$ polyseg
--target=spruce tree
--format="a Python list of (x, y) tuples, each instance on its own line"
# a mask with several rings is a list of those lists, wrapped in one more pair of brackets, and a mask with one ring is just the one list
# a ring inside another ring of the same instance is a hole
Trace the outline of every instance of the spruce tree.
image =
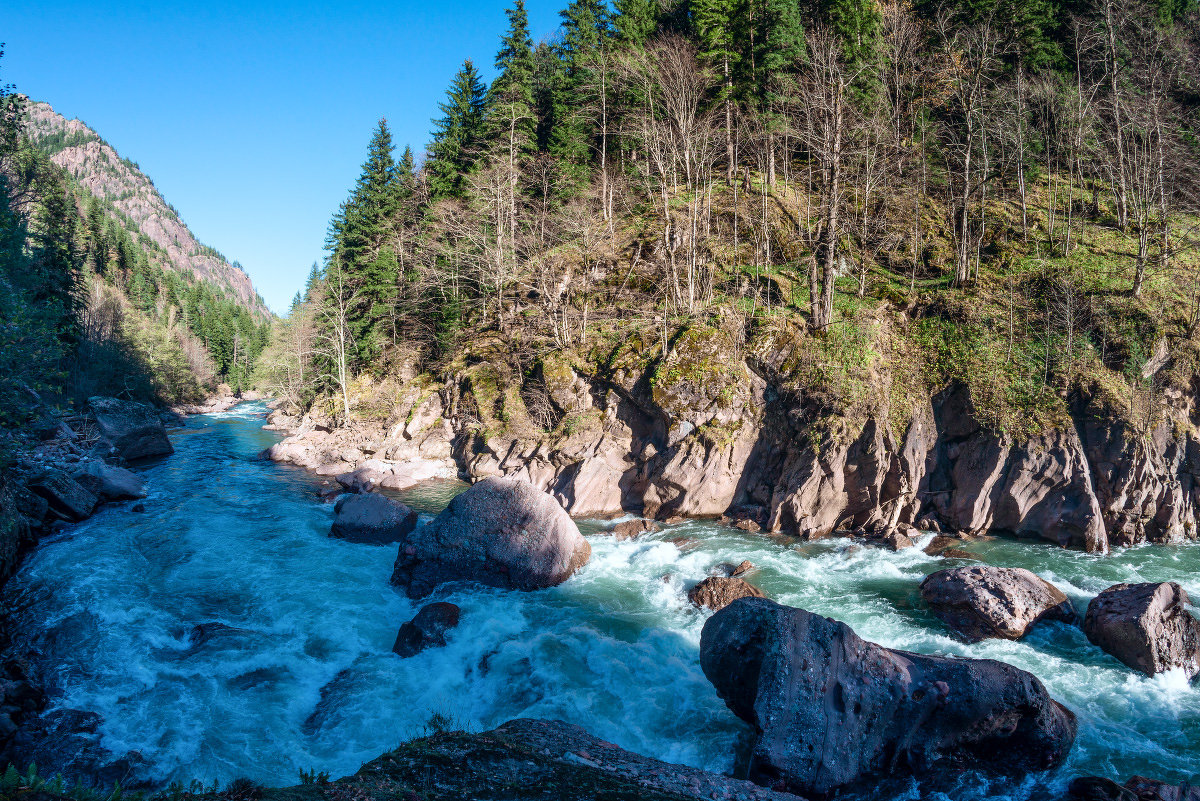
[(406, 146), (397, 165), (397, 178), (399, 185), (399, 194), (402, 201), (407, 200), (413, 196), (416, 190), (417, 182), (415, 159), (411, 147)]
[(735, 166), (733, 131), (734, 74), (740, 69), (742, 60), (738, 45), (740, 39), (743, 43), (746, 39), (738, 35), (745, 23), (744, 6), (741, 0), (693, 0), (691, 5), (694, 25), (700, 44), (700, 54), (713, 68), (721, 81), (716, 93), (716, 99), (723, 109), (726, 146), (726, 160), (727, 174), (731, 179)]
[(658, 26), (659, 7), (656, 0), (615, 0), (613, 5), (615, 13), (612, 18), (612, 34), (618, 43), (628, 47), (642, 46), (654, 33)]
[(504, 147), (524, 155), (531, 153), (536, 147), (536, 116), (534, 108), (533, 73), (534, 69), (533, 54), (526, 10), (523, 0), (517, 0), (513, 8), (505, 10), (509, 23), (509, 30), (502, 39), (495, 63), (498, 74), (489, 91), (487, 103), (487, 121), (485, 137), (490, 143), (504, 143)]
[[(854, 71), (874, 62), (877, 56), (881, 22), (880, 14), (876, 0), (826, 0), (822, 5), (823, 15), (833, 33), (841, 38), (843, 45), (843, 55), (848, 69)], [(866, 78), (858, 83), (864, 85)]]
[(601, 49), (608, 47), (611, 40), (608, 10), (603, 0), (574, 0), (560, 15), (562, 22), (562, 38), (558, 48), (563, 70), (554, 92), (554, 126), (550, 136), (549, 149), (577, 179), (584, 177), (590, 163), (594, 132), (584, 112), (594, 101), (593, 65)]
[(462, 196), (465, 176), (474, 164), (480, 142), (486, 102), (486, 90), (473, 63), (468, 58), (455, 76), (444, 102), (438, 105), (443, 116), (434, 121), (435, 129), (426, 168), (433, 199)]
[(330, 242), (334, 257), (343, 265), (345, 276), (344, 290), (348, 301), (352, 296), (347, 322), (360, 349), (357, 355), (358, 361), (368, 361), (376, 356), (383, 341), (379, 334), (383, 320), (390, 315), (380, 311), (394, 298), (398, 276), (378, 257), (387, 240), (401, 200), (401, 182), (393, 154), (394, 148), (386, 120), (380, 120), (369, 144), (368, 155), (350, 198), (345, 202), (331, 227)]

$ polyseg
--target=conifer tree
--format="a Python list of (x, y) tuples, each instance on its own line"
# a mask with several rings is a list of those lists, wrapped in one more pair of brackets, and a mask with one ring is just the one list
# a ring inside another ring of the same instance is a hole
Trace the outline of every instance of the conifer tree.
[(842, 40), (845, 63), (853, 73), (876, 60), (880, 27), (880, 14), (876, 0), (824, 0), (821, 11), (831, 31)]
[(447, 93), (447, 99), (438, 105), (443, 116), (434, 121), (435, 129), (426, 168), (433, 199), (462, 196), (465, 176), (474, 164), (482, 132), (486, 102), (486, 90), (473, 63), (468, 58), (455, 76)]
[(356, 358), (365, 361), (374, 357), (383, 341), (380, 334), (384, 308), (394, 299), (399, 277), (394, 258), (380, 258), (400, 203), (401, 187), (398, 169), (393, 157), (394, 146), (385, 120), (380, 120), (370, 142), (368, 154), (355, 188), (331, 226), (331, 247), (334, 257), (343, 265), (346, 291), (353, 294), (355, 302), (349, 305), (347, 322), (359, 347)]
[(775, 182), (776, 136), (783, 123), (778, 112), (779, 105), (787, 99), (785, 76), (805, 57), (805, 33), (799, 6), (794, 0), (764, 0), (757, 19), (753, 58), (756, 68), (754, 79), (754, 94), (767, 134), (769, 151), (767, 180), (772, 186)]
[(554, 112), (555, 123), (550, 139), (550, 152), (578, 177), (583, 177), (590, 162), (593, 132), (583, 111), (593, 105), (589, 92), (594, 91), (593, 66), (602, 48), (607, 48), (611, 40), (609, 14), (604, 0), (574, 0), (560, 15), (562, 22), (562, 38), (558, 48), (563, 67), (562, 77), (554, 94)]
[(618, 43), (628, 47), (641, 46), (653, 35), (658, 26), (659, 9), (656, 0), (615, 0), (614, 5), (615, 13), (612, 18), (612, 33)]
[(738, 0), (692, 0), (693, 23), (700, 42), (700, 54), (715, 70), (720, 79), (720, 86), (716, 94), (716, 100), (723, 108), (726, 145), (726, 161), (727, 175), (731, 180), (735, 167), (735, 157), (733, 139), (733, 129), (734, 75), (741, 65), (741, 54), (738, 48), (740, 27), (744, 25), (743, 4)]
[(412, 197), (416, 190), (417, 181), (415, 160), (411, 147), (406, 146), (397, 164), (397, 179), (399, 184), (400, 198), (403, 201)]
[(513, 8), (505, 10), (509, 23), (509, 30), (502, 39), (495, 63), (498, 74), (489, 91), (485, 139), (494, 143), (504, 142), (503, 149), (523, 155), (531, 153), (536, 147), (536, 117), (534, 109), (533, 75), (534, 67), (532, 46), (524, 0), (517, 0)]

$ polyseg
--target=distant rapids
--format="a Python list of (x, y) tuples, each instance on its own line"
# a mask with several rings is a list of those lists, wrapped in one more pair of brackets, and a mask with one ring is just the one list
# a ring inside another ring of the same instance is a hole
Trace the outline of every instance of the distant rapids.
[[(1035, 674), (1079, 717), (1080, 732), (1070, 759), (1061, 771), (1004, 786), (965, 779), (955, 798), (1034, 798), (1083, 773), (1123, 780), (1136, 773), (1179, 783), (1200, 774), (1200, 689), (1176, 674), (1145, 679), (1090, 645), (1080, 630), (1063, 624), (1042, 625), (1022, 642), (959, 643), (923, 606), (917, 589), (922, 576), (947, 564), (914, 548), (898, 553), (839, 540), (795, 544), (696, 520), (621, 544), (602, 534), (591, 534), (592, 562), (561, 587), (528, 594), (466, 587), (434, 596), (460, 605), (463, 621), (446, 646), (403, 660), (389, 652), (398, 628), (418, 607), (388, 585), (396, 548), (350, 544), (329, 538), (333, 505), (320, 502), (312, 475), (256, 457), (279, 436), (262, 430), (265, 405), (248, 402), (227, 413), (196, 417), (171, 434), (177, 453), (141, 470), (150, 490), (143, 514), (115, 506), (43, 544), (6, 588), (7, 604), (19, 608), (17, 648), (36, 654), (57, 707), (98, 713), (102, 744), (115, 754), (141, 753), (145, 781), (225, 783), (242, 776), (270, 785), (295, 784), (301, 769), (344, 775), (406, 739), (426, 733), (433, 715), (478, 732), (517, 717), (555, 718), (582, 725), (595, 735), (655, 758), (727, 773), (746, 728), (722, 703), (698, 666), (698, 643), (705, 616), (687, 603), (684, 591), (720, 563), (751, 560), (759, 570), (749, 579), (774, 599), (845, 621), (865, 638), (898, 649), (1001, 659)], [(992, 565), (1028, 567), (1063, 589), (1081, 613), (1092, 595), (1117, 582), (1175, 580), (1200, 599), (1200, 546), (1148, 546), (1096, 557), (1035, 543), (997, 539), (965, 545)], [(464, 485), (445, 481), (400, 496), (427, 516), (436, 512)]]

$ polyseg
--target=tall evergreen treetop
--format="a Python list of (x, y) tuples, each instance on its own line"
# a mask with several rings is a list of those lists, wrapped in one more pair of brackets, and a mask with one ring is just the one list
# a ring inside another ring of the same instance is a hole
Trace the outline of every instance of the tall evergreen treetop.
[(448, 91), (446, 100), (438, 105), (443, 115), (434, 121), (435, 128), (426, 167), (431, 191), (435, 198), (461, 196), (465, 175), (473, 166), (485, 116), (486, 100), (486, 89), (473, 63), (468, 59), (456, 74)]
[(503, 38), (494, 64), (499, 73), (488, 94), (488, 111), (489, 119), (486, 135), (489, 140), (513, 141), (521, 152), (528, 153), (534, 149), (536, 136), (536, 120), (533, 83), (534, 63), (532, 45), (528, 24), (528, 19), (523, 0), (517, 0), (514, 7), (506, 10), (510, 28)]
[(614, 13), (611, 20), (612, 34), (619, 43), (628, 46), (639, 46), (645, 43), (655, 32), (658, 26), (660, 9), (656, 0), (614, 0)]

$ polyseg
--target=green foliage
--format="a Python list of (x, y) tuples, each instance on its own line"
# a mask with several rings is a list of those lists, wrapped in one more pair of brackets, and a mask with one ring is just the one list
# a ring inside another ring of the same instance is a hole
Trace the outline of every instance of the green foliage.
[(615, 12), (612, 18), (612, 32), (617, 41), (626, 46), (641, 46), (651, 37), (658, 27), (660, 6), (656, 0), (614, 0), (613, 7)]
[(433, 138), (425, 168), (428, 176), (431, 194), (434, 198), (461, 197), (463, 193), (464, 179), (474, 165), (483, 130), (486, 105), (486, 90), (477, 70), (468, 58), (455, 76), (445, 101), (438, 105), (443, 116), (434, 120)]
[(300, 784), (306, 786), (327, 784), (330, 780), (330, 774), (326, 771), (322, 771), (318, 772), (315, 768), (309, 770), (299, 769), (299, 780)]
[(503, 39), (495, 63), (498, 74), (488, 93), (485, 132), (485, 141), (496, 143), (512, 142), (518, 155), (524, 157), (533, 152), (536, 144), (536, 117), (534, 105), (534, 60), (524, 0), (517, 0), (514, 7), (505, 11), (510, 27)]

